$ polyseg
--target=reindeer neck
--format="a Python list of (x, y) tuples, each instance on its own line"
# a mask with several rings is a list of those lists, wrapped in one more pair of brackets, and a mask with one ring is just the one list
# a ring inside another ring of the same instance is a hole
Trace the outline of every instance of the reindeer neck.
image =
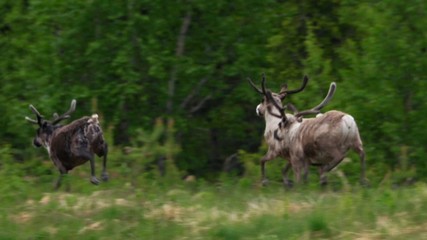
[(266, 112), (264, 119), (265, 118), (266, 125), (264, 135), (269, 134), (269, 132), (273, 132), (279, 128), (279, 123), (283, 120), (280, 118), (275, 116), (270, 114), (271, 113)]
[(42, 140), (44, 141), (43, 146), (47, 151), (50, 156), (51, 153), (50, 149), (52, 136), (53, 134), (50, 135), (46, 138), (48, 139)]
[[(286, 119), (285, 121), (281, 121), (276, 125), (278, 126), (274, 132), (274, 138), (280, 141), (282, 141), (285, 139), (291, 139), (298, 133), (301, 123), (302, 122), (297, 121), (297, 120), (294, 115), (287, 113), (286, 115)], [(271, 130), (266, 129), (266, 133)], [(273, 129), (275, 128), (270, 128)]]
[(52, 130), (53, 131), (49, 134), (47, 136), (44, 140), (43, 138), (43, 145), (49, 153), (50, 155), (50, 148), (52, 139), (54, 136), (62, 126), (63, 125), (58, 124), (57, 125), (51, 126)]

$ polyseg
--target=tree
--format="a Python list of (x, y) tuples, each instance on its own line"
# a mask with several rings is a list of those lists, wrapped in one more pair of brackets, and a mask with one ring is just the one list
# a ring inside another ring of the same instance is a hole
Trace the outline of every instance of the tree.
[(413, 1), (409, 6), (399, 1), (390, 0), (381, 2), (368, 2), (361, 4), (357, 7), (346, 8), (343, 12), (343, 21), (353, 25), (356, 29), (358, 38), (348, 41), (341, 51), (341, 55), (348, 65), (341, 72), (342, 77), (345, 81), (344, 87), (352, 89), (345, 98), (349, 104), (347, 108), (358, 115), (365, 140), (370, 146), (369, 158), (384, 162), (396, 167), (402, 167), (402, 161), (407, 161), (414, 166), (416, 165), (419, 176), (424, 175), (426, 165), (423, 160), (426, 156), (425, 137), (418, 133), (424, 124), (420, 120), (427, 110), (419, 93), (426, 89), (425, 79), (427, 75), (425, 68), (426, 64), (425, 51), (426, 40), (422, 37), (425, 33), (424, 29), (427, 19), (422, 11), (424, 3), (420, 1)]

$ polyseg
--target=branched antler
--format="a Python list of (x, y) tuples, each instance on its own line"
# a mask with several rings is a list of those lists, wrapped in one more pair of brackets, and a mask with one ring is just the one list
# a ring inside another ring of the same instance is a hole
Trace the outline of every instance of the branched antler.
[(303, 91), (306, 86), (309, 80), (307, 76), (304, 76), (302, 84), (300, 88), (293, 90), (288, 90), (287, 88), (287, 84), (284, 84), (282, 87), (281, 91), (279, 93), (280, 99), (283, 100), (287, 95), (297, 93)]
[(263, 72), (262, 77), (261, 89), (256, 86), (252, 81), (250, 78), (247, 78), (250, 84), (259, 94), (266, 95), (266, 90), (265, 83), (266, 79), (265, 76), (265, 72), (264, 74)]
[(32, 112), (36, 115), (37, 119), (37, 120), (32, 119), (26, 116), (25, 119), (31, 123), (40, 125), (41, 126), (43, 118), (43, 117), (39, 112), (34, 106), (30, 104), (29, 107)]
[(313, 114), (318, 114), (323, 107), (327, 105), (332, 98), (335, 92), (336, 88), (336, 83), (334, 82), (333, 81), (330, 85), (330, 87), (327, 95), (321, 103), (315, 107), (311, 109), (302, 111), (295, 114), (295, 118), (296, 116), (299, 120), (302, 116), (306, 115)]
[(71, 113), (73, 113), (75, 111), (76, 107), (76, 101), (74, 98), (71, 102), (69, 110), (63, 114), (59, 116), (58, 115), (56, 112), (54, 115), (54, 119), (52, 120), (52, 124), (54, 125), (65, 119), (69, 118)]
[[(76, 101), (74, 98), (71, 102), (69, 110), (60, 116), (56, 113), (53, 114), (53, 118), (52, 123), (54, 125), (58, 123), (62, 120), (66, 119), (70, 117), (70, 114), (74, 112), (76, 108)], [(37, 125), (41, 126), (44, 120), (44, 118), (35, 107), (31, 104), (30, 103), (29, 107), (32, 112), (36, 115), (37, 119), (38, 120), (35, 120), (31, 118), (26, 116), (25, 119), (29, 122), (35, 124), (39, 124)]]

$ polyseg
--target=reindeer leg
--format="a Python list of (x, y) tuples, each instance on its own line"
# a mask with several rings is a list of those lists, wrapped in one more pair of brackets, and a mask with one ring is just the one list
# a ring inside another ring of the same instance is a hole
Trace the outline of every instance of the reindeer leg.
[(308, 182), (308, 171), (309, 169), (307, 165), (303, 163), (299, 164), (295, 164), (297, 165), (293, 167), (293, 168), (295, 176), (295, 180), (297, 184), (301, 183), (301, 182), (305, 184)]
[[(65, 176), (67, 175), (67, 171), (61, 171), (60, 169), (60, 173), (54, 185), (54, 190), (57, 191), (61, 186), (63, 181), (62, 181), (64, 177)], [(69, 185), (69, 181), (66, 180), (65, 182), (66, 184), (66, 190), (69, 191), (70, 189)]]
[(283, 169), (282, 168), (282, 173), (284, 186), (289, 188), (293, 187), (293, 181), (288, 178), (288, 172), (291, 167), (291, 166), (290, 162), (287, 162), (287, 163)]
[(365, 173), (365, 167), (366, 169), (365, 160), (365, 153), (363, 148), (360, 144), (359, 146), (355, 148), (355, 150), (359, 155), (360, 159), (361, 169), (360, 184), (363, 186), (368, 186), (369, 184), (369, 183), (366, 178)]
[(309, 166), (309, 164), (305, 163), (307, 162), (304, 162), (303, 169), (302, 179), (304, 184), (307, 184), (308, 182)]
[(55, 191), (58, 190), (61, 185), (62, 179), (62, 178), (64, 174), (60, 173), (60, 174), (55, 183), (54, 188)]
[(106, 169), (107, 160), (108, 150), (108, 146), (106, 143), (104, 147), (103, 162), (103, 168), (101, 176), (101, 179), (104, 181), (108, 181), (109, 177)]
[(338, 151), (337, 151), (332, 155), (334, 156), (332, 161), (327, 164), (323, 165), (319, 167), (320, 183), (323, 186), (327, 185), (328, 182), (327, 179), (326, 173), (330, 171), (334, 168), (343, 160), (345, 155), (342, 154)]
[(326, 186), (328, 183), (326, 172), (324, 169), (324, 167), (325, 165), (321, 166), (319, 166), (318, 171), (319, 169), (320, 185), (322, 186)]
[(103, 157), (103, 169), (101, 175), (101, 179), (105, 182), (109, 180), (109, 176), (106, 170), (106, 167), (107, 157), (105, 154)]
[(340, 156), (339, 158), (335, 158), (333, 161), (328, 164), (324, 165), (323, 167), (326, 172), (329, 172), (330, 171), (338, 165), (344, 158), (345, 157)]
[(98, 185), (100, 182), (97, 178), (95, 174), (95, 158), (94, 154), (89, 151), (85, 148), (84, 144), (77, 152), (79, 153), (75, 155), (83, 159), (89, 160), (90, 164), (91, 172), (90, 182), (95, 185)]
[(267, 157), (263, 157), (260, 162), (261, 166), (261, 183), (264, 187), (267, 184), (268, 180), (266, 179), (265, 170), (265, 163), (269, 160), (265, 158)]
[(56, 156), (57, 155), (51, 155), (51, 158), (54, 164), (58, 169), (60, 174), (54, 185), (54, 190), (58, 190), (60, 187), (62, 183), (62, 180), (63, 176), (67, 174), (69, 172), (66, 169), (59, 160)]
[(345, 155), (345, 153), (342, 153), (336, 149), (331, 153), (332, 160), (327, 164), (321, 166), (323, 169), (323, 171), (328, 172), (332, 170), (334, 168), (344, 159)]
[(261, 182), (264, 187), (268, 182), (268, 181), (265, 174), (265, 163), (270, 160), (273, 159), (274, 156), (268, 151), (266, 155), (262, 158), (261, 158), (260, 162), (261, 168)]
[(290, 160), (291, 165), (294, 172), (295, 181), (297, 184), (301, 182), (301, 176), (305, 182), (307, 180), (308, 172), (308, 165), (303, 156), (302, 152), (298, 151), (291, 153)]
[(292, 158), (295, 160), (291, 161), (293, 170), (294, 172), (294, 176), (296, 184), (299, 184), (301, 181), (301, 172), (304, 168), (303, 167), (303, 162), (301, 162), (301, 159), (297, 158)]
[(95, 164), (94, 157), (91, 157), (89, 161), (90, 161), (91, 171), (91, 177), (90, 182), (95, 185), (98, 185), (99, 184), (99, 180), (96, 178), (95, 173)]

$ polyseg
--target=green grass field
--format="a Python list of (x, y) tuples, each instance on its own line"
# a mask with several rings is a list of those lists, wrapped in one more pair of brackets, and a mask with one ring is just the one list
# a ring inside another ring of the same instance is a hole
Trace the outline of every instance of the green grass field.
[(68, 192), (64, 190), (54, 191), (50, 189), (52, 185), (31, 183), (31, 179), (17, 185), (12, 177), (9, 183), (3, 181), (1, 190), (0, 219), (0, 239), (240, 239), (427, 239), (427, 184), (417, 184), (410, 187), (393, 189), (388, 187), (363, 189), (358, 187), (351, 187), (345, 191), (315, 188), (284, 190), (280, 184), (271, 184), (266, 187), (260, 187), (240, 181), (225, 181), (219, 184), (213, 184), (200, 181), (176, 183), (167, 185), (153, 180), (136, 186), (130, 183), (112, 180), (99, 186), (92, 186), (88, 181), (77, 176), (71, 176), (66, 180), (72, 182), (73, 186)]

